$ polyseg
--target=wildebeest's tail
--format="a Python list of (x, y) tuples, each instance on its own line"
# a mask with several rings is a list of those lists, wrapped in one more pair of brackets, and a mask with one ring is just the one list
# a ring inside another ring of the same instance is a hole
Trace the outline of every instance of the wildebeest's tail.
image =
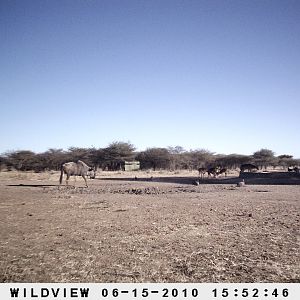
[(63, 166), (62, 164), (61, 166), (61, 170), (60, 181), (59, 179), (60, 184), (62, 184), (63, 176), (63, 171), (64, 173)]

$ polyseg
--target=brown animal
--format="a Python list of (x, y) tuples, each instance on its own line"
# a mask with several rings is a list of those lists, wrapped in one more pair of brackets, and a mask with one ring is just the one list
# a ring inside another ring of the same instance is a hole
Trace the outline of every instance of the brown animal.
[(207, 171), (207, 169), (202, 167), (200, 168), (198, 168), (199, 176), (199, 178), (203, 179), (205, 174)]
[(77, 163), (73, 162), (69, 162), (62, 164), (61, 169), (61, 173), (59, 182), (62, 184), (63, 176), (64, 172), (67, 176), (66, 181), (67, 186), (70, 176), (82, 176), (85, 181), (86, 187), (88, 187), (87, 181), (86, 177), (89, 171), (93, 171), (94, 169), (91, 167), (90, 167), (82, 161), (80, 160), (79, 159)]

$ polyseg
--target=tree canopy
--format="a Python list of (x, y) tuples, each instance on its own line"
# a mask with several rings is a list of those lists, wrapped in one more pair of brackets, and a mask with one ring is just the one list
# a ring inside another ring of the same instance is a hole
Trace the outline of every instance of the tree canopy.
[(59, 170), (63, 162), (82, 160), (96, 168), (100, 168), (110, 170), (120, 170), (122, 165), (126, 161), (131, 161), (138, 160), (142, 169), (151, 169), (156, 170), (160, 169), (175, 170), (184, 169), (191, 170), (195, 170), (202, 167), (220, 166), (224, 168), (238, 168), (241, 164), (248, 163), (256, 164), (261, 168), (265, 168), (271, 166), (280, 166), (284, 168), (300, 165), (300, 159), (294, 159), (292, 155), (286, 154), (276, 156), (272, 150), (266, 149), (261, 149), (250, 155), (231, 154), (227, 155), (217, 154), (205, 149), (186, 150), (180, 146), (161, 148), (158, 147), (148, 148), (144, 151), (137, 152), (135, 146), (128, 142), (114, 142), (103, 148), (87, 148), (71, 147), (67, 150), (51, 148), (45, 152), (41, 153), (35, 153), (29, 150), (22, 150), (6, 152), (0, 156), (0, 170), (5, 168), (9, 170), (12, 169), (23, 171), (33, 170), (37, 172), (45, 170)]

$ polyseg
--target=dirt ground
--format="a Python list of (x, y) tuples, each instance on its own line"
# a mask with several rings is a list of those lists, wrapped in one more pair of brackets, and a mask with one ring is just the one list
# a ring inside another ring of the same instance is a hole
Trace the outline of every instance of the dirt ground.
[(59, 172), (37, 174), (31, 173), (0, 172), (0, 282), (300, 282), (300, 238), (299, 234), (300, 206), (300, 180), (294, 181), (292, 185), (258, 184), (246, 184), (243, 188), (235, 185), (239, 180), (234, 173), (225, 181), (221, 179), (201, 180), (199, 185), (193, 185), (197, 172), (175, 173), (152, 172), (120, 173), (100, 173), (96, 179), (88, 181), (90, 186), (85, 189), (83, 178), (70, 179), (71, 186), (58, 186)]

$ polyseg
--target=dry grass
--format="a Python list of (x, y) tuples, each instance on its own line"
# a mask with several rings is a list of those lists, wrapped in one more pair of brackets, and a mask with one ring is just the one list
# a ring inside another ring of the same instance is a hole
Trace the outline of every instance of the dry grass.
[(234, 184), (202, 184), (195, 186), (185, 183), (192, 183), (198, 172), (173, 173), (153, 172), (116, 173), (102, 172), (100, 179), (89, 180), (90, 188), (84, 188), (84, 181), (80, 178), (69, 187), (57, 185), (59, 173), (33, 173), (4, 172), (0, 174), (0, 208), (2, 216), (0, 226), (1, 241), (0, 262), (0, 282), (300, 282), (299, 254), (299, 215), (300, 185), (247, 185), (240, 189)]

